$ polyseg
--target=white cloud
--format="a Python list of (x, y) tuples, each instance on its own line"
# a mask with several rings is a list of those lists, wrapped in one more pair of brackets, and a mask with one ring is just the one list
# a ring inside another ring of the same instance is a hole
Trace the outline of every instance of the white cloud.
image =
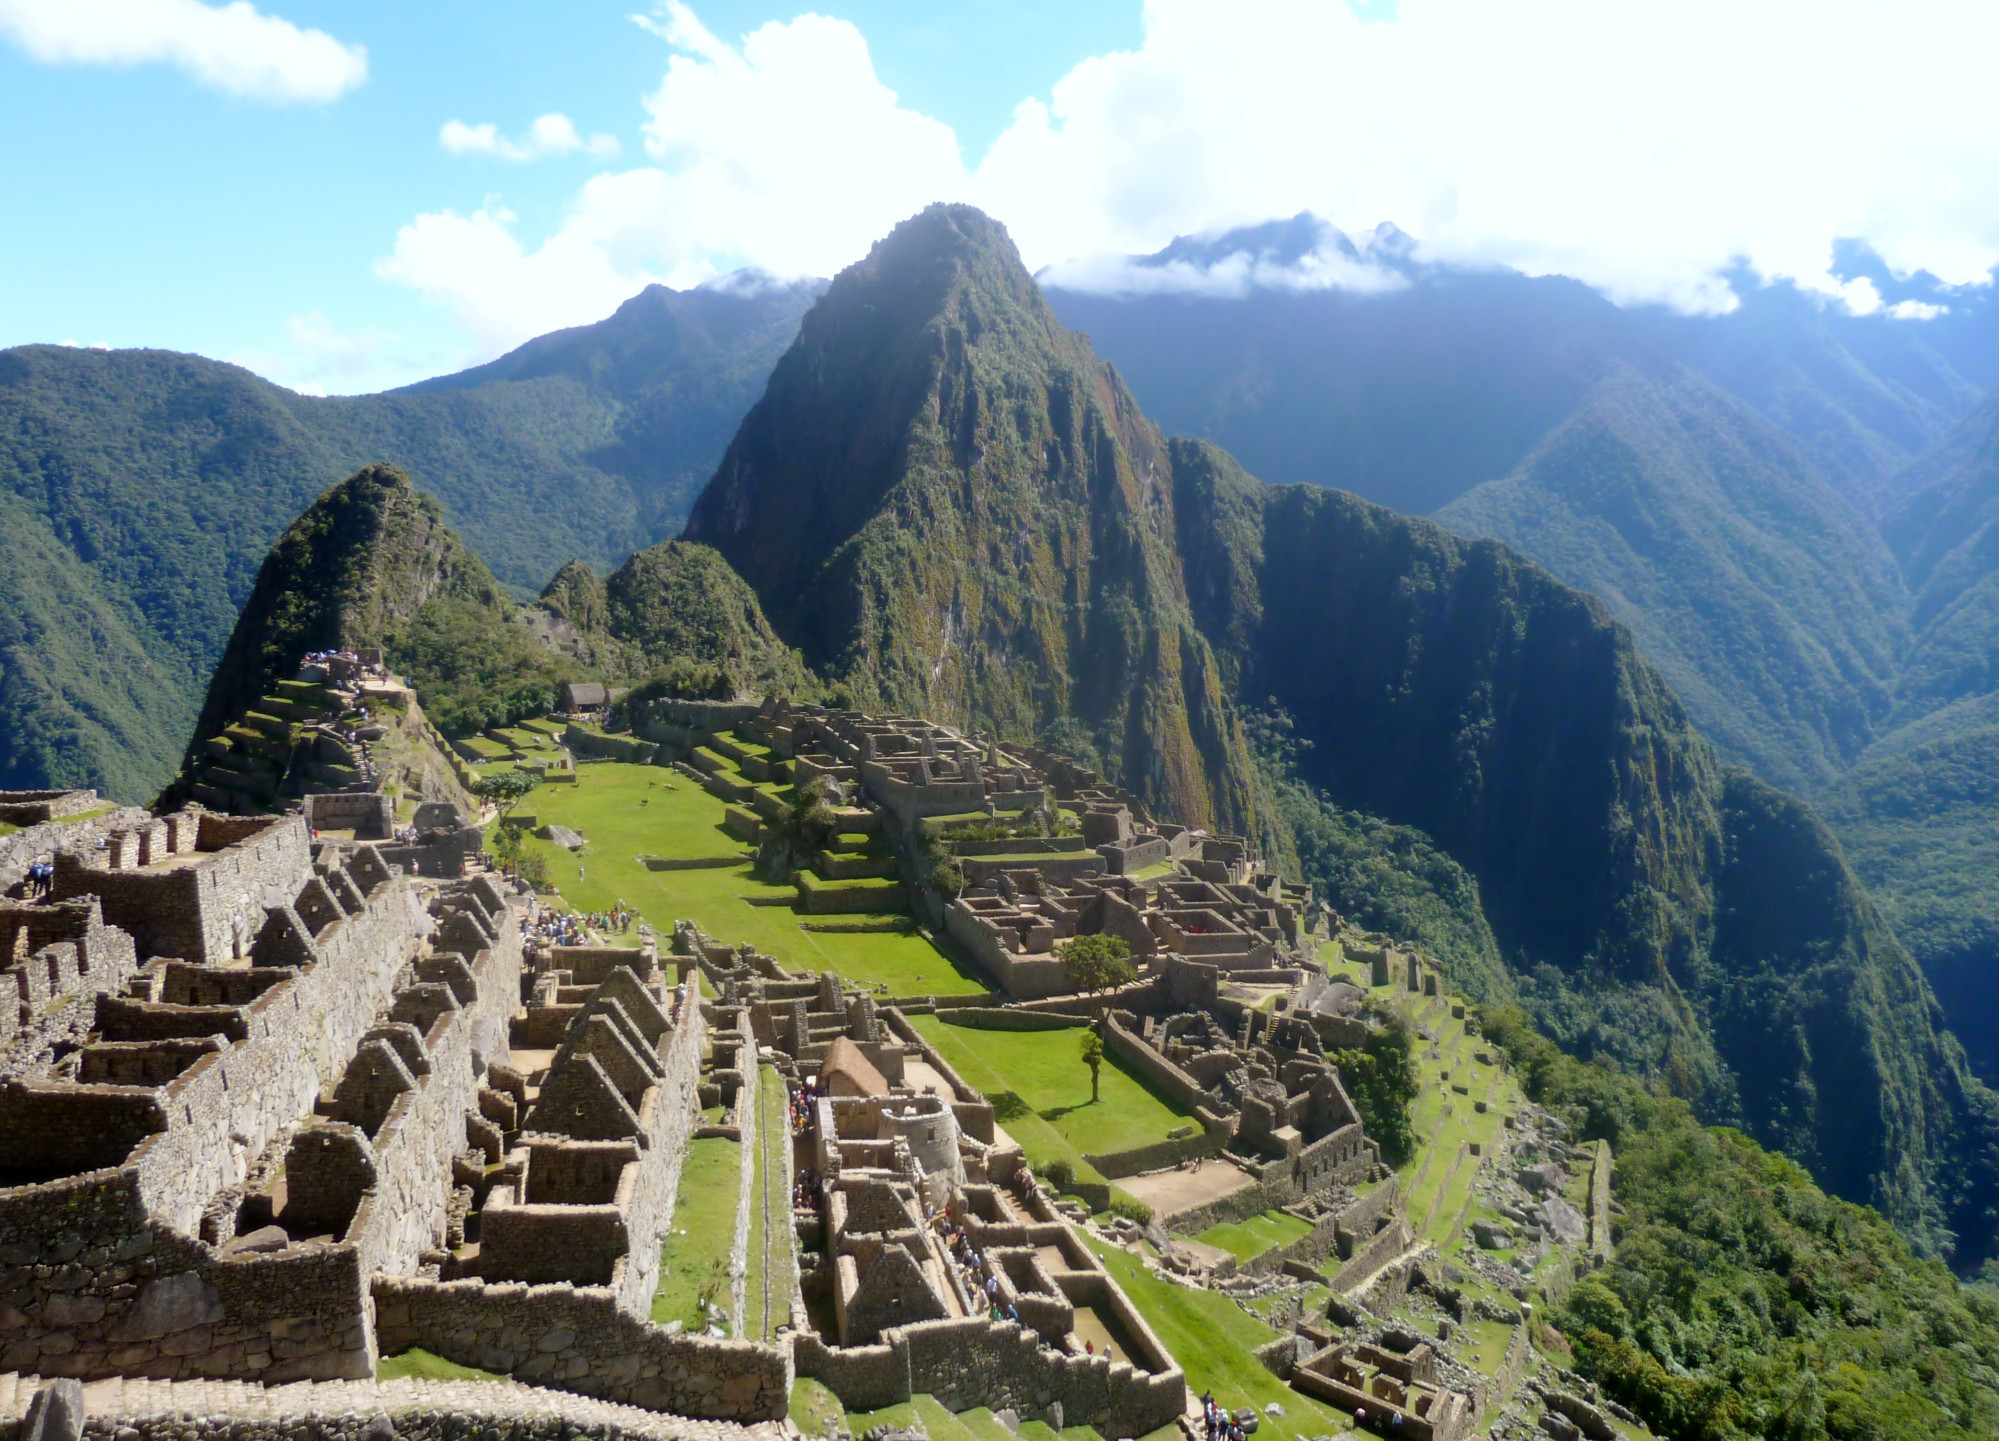
[(865, 41), (851, 24), (814, 15), (758, 28), (733, 47), (706, 30), (684, 4), (672, 3), (645, 24), (676, 48), (660, 86), (646, 101), (645, 148), (657, 164), (591, 177), (554, 233), (531, 248), (518, 239), (515, 216), (493, 203), (468, 216), (448, 210), (420, 215), (398, 232), (393, 254), (376, 264), (378, 276), (417, 288), (452, 309), (486, 355), (494, 354), (544, 331), (600, 318), (649, 282), (685, 287), (746, 264), (781, 276), (828, 275), (857, 256), (898, 221), (931, 201), (964, 190), (965, 174), (950, 127), (902, 107), (875, 74)]
[(554, 112), (535, 119), (525, 139), (515, 141), (502, 136), (492, 122), (472, 125), (453, 119), (441, 127), (440, 142), (444, 149), (454, 154), (484, 154), (515, 162), (527, 162), (550, 156), (558, 156), (581, 152), (599, 158), (616, 155), (621, 147), (615, 136), (598, 133), (584, 139), (568, 116)]
[[(967, 167), (950, 128), (901, 104), (876, 76), (863, 34), (848, 22), (810, 13), (724, 41), (675, 0), (645, 24), (673, 47), (661, 84), (645, 101), (647, 166), (586, 183), (553, 236), (526, 242), (497, 210), (425, 215), (404, 228), (381, 272), (452, 304), (489, 346), (602, 314), (649, 279), (681, 284), (744, 263), (784, 274), (833, 273), (899, 220), (934, 199), (970, 199), (1006, 222), (1031, 266), (1154, 250), (1172, 238), (1312, 210), (1357, 235), (1388, 219), (1419, 238), (1424, 259), (1573, 274), (1615, 297), (1709, 311), (1731, 305), (1730, 266), (1795, 281), (1849, 307), (1915, 319), (1921, 312), (1829, 274), (1835, 240), (1866, 241), (1900, 274), (1926, 268), (1950, 284), (1982, 283), (1999, 260), (1999, 108), (1988, 104), (1987, 57), (1999, 50), (1999, 8), (1938, 0), (1632, 0), (1403, 0), (1390, 19), (1364, 21), (1339, 0), (1146, 0), (1141, 45), (1080, 62), (1043, 97), (1026, 97), (988, 154)], [(1270, 268), (1247, 256), (1239, 264), (1130, 279), (1130, 267), (1095, 267), (1120, 285), (1179, 282), (1224, 288), (1272, 282)], [(1328, 254), (1286, 283), (1372, 285), (1380, 273)]]
[(435, 357), (412, 357), (396, 353), (396, 338), (370, 329), (351, 334), (344, 332), (322, 311), (316, 309), (288, 318), (285, 343), (276, 350), (245, 350), (225, 357), (289, 389), (310, 395), (356, 393), (381, 388), (384, 383), (399, 383), (406, 377), (431, 373), (422, 363)]
[(171, 63), (206, 87), (245, 98), (273, 102), (323, 102), (333, 100), (364, 82), (368, 67), (364, 48), (261, 12), (244, 0), (217, 6), (193, 0), (0, 0), (0, 35), (40, 63), (130, 66), (145, 63)]

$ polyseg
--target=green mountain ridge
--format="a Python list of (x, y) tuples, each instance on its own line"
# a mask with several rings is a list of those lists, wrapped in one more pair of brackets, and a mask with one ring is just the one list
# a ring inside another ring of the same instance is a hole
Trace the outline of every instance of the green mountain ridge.
[[(1211, 444), (1162, 438), (1086, 342), (1054, 320), (999, 226), (967, 207), (935, 206), (901, 226), (829, 286), (692, 512), (687, 536), (714, 545), (756, 589), (777, 632), (858, 697), (1016, 736), (1081, 736), (1113, 776), (1180, 818), (1277, 831), (1240, 710), (1283, 712), (1296, 728), (1295, 776), (1335, 807), (1420, 831), (1469, 875), (1498, 951), (1546, 1019), (1579, 1018), (1566, 1039), (1657, 1075), (1810, 1165), (1831, 1189), (1878, 1204), (1923, 1245), (1973, 1264), (1992, 1252), (1999, 1102), (1971, 1077), (1926, 988), (1809, 808), (1723, 763), (1603, 604), (1493, 541), (1468, 541), (1335, 490), (1261, 484)], [(1427, 892), (1460, 911), (1470, 891), (1433, 871)]]
[(1436, 519), (1461, 534), (1499, 538), (1602, 599), (1666, 676), (1702, 730), (1726, 752), (1777, 783), (1810, 789), (1838, 775), (1869, 742), (1889, 711), (1898, 662), (1909, 643), (1901, 581), (1893, 558), (1866, 518), (1791, 439), (1690, 370), (1653, 376), (1621, 366), (1508, 477), (1478, 487), (1437, 512)]
[(215, 667), (270, 544), (328, 486), (376, 461), (400, 465), (445, 508), (505, 584), (531, 595), (571, 556), (609, 568), (677, 530), (692, 492), (708, 475), (813, 295), (812, 286), (685, 292), (647, 290), (601, 324), (540, 339), (490, 366), (388, 395), (333, 398), (298, 396), (235, 366), (167, 352), (28, 346), (0, 352), (0, 496), (15, 545), (0, 576), (18, 623), (0, 630), (0, 786), (95, 785), (122, 799), (143, 800), (173, 776), (201, 704), (201, 680)]

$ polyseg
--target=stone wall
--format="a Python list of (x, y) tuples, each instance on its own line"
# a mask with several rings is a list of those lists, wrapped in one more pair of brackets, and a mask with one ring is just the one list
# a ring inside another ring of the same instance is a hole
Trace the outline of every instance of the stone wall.
[(385, 1352), (417, 1346), (450, 1359), (537, 1384), (682, 1415), (732, 1420), (767, 1420), (786, 1415), (792, 1378), (791, 1356), (787, 1348), (676, 1333), (624, 1313), (610, 1287), (540, 1286), (380, 1277), (374, 1283), (376, 1322)]
[(394, 829), (394, 798), (382, 792), (332, 792), (307, 795), (303, 800), (302, 809), (308, 827), (314, 830), (352, 830), (357, 840), (390, 839)]
[(1380, 1269), (1409, 1246), (1413, 1239), (1405, 1222), (1397, 1219), (1381, 1229), (1357, 1248), (1330, 1280), (1332, 1290), (1345, 1292), (1364, 1285)]
[(1091, 1022), (1086, 1016), (1030, 1011), (1021, 1009), (978, 1006), (947, 1007), (939, 1006), (937, 1010), (938, 1018), (948, 1024), (971, 1029), (1006, 1031), (1038, 1031), (1087, 1028)]
[(654, 763), (661, 749), (660, 742), (623, 735), (610, 735), (571, 725), (565, 728), (563, 743), (577, 758), (597, 758), (632, 764), (649, 765)]
[[(1118, 1316), (1121, 1326), (1158, 1352), (1154, 1372), (1138, 1371), (1128, 1360), (1068, 1355), (1046, 1345), (1026, 1326), (974, 1318), (927, 1322), (888, 1330), (881, 1345), (833, 1349), (809, 1331), (796, 1333), (794, 1344), (798, 1374), (819, 1379), (853, 1410), (879, 1409), (927, 1392), (952, 1411), (982, 1406), (1034, 1415), (1059, 1401), (1068, 1425), (1092, 1425), (1105, 1437), (1139, 1436), (1176, 1422), (1187, 1404), (1185, 1379), (1134, 1311)], [(1106, 1282), (1100, 1305), (1113, 1293)]]
[(280, 894), (287, 902), (310, 870), (309, 835), (303, 817), (227, 817), (212, 813), (185, 812), (167, 821), (176, 828), (191, 816), (199, 822), (192, 849), (202, 855), (194, 864), (139, 865), (116, 844), (108, 852), (58, 852), (53, 895), (58, 901), (92, 894), (100, 899), (105, 921), (131, 934), (141, 957), (168, 956), (214, 964), (247, 955), (265, 923), (268, 893)]
[(1588, 1204), (1589, 1248), (1592, 1254), (1600, 1260), (1609, 1260), (1612, 1255), (1612, 1224), (1611, 1195), (1612, 1151), (1609, 1141), (1600, 1139), (1594, 1145)]
[(92, 849), (99, 837), (114, 829), (124, 829), (147, 823), (152, 819), (148, 812), (133, 808), (125, 808), (105, 815), (84, 820), (60, 820), (31, 825), (0, 838), (0, 891), (7, 891), (23, 880), (30, 865), (38, 861), (49, 861), (63, 848)]
[[(239, 1009), (243, 1036), (223, 1052), (206, 1054), (162, 1088), (39, 1083), (11, 1088), (0, 1099), (7, 1125), (66, 1139), (67, 1155), (45, 1142), (41, 1160), (48, 1173), (91, 1166), (77, 1175), (33, 1177), (0, 1193), (0, 1256), (16, 1269), (0, 1315), (0, 1369), (70, 1375), (237, 1376), (279, 1379), (365, 1374), (370, 1363), (361, 1250), (352, 1244), (290, 1249), (282, 1253), (230, 1252), (201, 1238), (208, 1211), (218, 1204), (233, 1219), (233, 1193), (254, 1161), (335, 1083), (414, 948), (422, 918), (403, 881), (383, 877), (356, 912), (323, 926), (308, 966)], [(95, 1124), (98, 1140), (86, 1145), (83, 1127)]]
[(60, 817), (75, 816), (98, 805), (97, 792), (89, 789), (76, 790), (0, 791), (0, 823), (32, 828)]

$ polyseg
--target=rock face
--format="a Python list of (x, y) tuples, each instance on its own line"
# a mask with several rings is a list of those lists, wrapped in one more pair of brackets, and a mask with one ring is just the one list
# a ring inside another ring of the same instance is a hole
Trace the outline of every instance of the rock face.
[(755, 589), (774, 626), (821, 673), (846, 678), (858, 701), (1023, 737), (1077, 733), (1145, 800), (1185, 821), (1241, 830), (1253, 820), (1246, 749), (1208, 646), (1191, 620), (1174, 550), (1174, 500), (1164, 439), (1144, 418), (1114, 371), (1057, 322), (1000, 226), (969, 207), (936, 205), (904, 224), (838, 278), (812, 312), (694, 508), (685, 537), (715, 546)]
[(1500, 952), (1534, 981), (1538, 1013), (1573, 1048), (1609, 1050), (1810, 1166), (1829, 1189), (1881, 1205), (1918, 1243), (1974, 1264), (1992, 1249), (1994, 1222), (1970, 1200), (1995, 1184), (1999, 1101), (1973, 1079), (1937, 1022), (1934, 1001), (1808, 808), (1719, 761), (1665, 682), (1601, 605), (1495, 541), (1468, 541), (1335, 490), (1261, 484), (1213, 445), (1163, 439), (1085, 340), (1056, 323), (999, 226), (966, 207), (936, 206), (902, 225), (827, 290), (694, 509), (687, 536), (713, 545), (753, 585), (776, 631), (864, 704), (905, 708), (1019, 737), (1055, 733), (1094, 744), (1107, 774), (1174, 818), (1270, 834), (1236, 706), (1283, 711), (1296, 723), (1298, 777), (1335, 804), (1426, 832), (1472, 877)]

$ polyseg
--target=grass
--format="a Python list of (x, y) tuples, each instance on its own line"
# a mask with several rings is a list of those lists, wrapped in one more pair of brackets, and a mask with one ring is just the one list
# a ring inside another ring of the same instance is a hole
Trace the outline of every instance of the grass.
[(1255, 1348), (1277, 1338), (1278, 1333), (1220, 1293), (1170, 1284), (1149, 1273), (1140, 1258), (1091, 1236), (1085, 1239), (1185, 1373), (1194, 1396), (1211, 1390), (1217, 1401), (1231, 1409), (1252, 1406), (1260, 1413), (1268, 1402), (1282, 1403), (1283, 1417), (1262, 1417), (1258, 1441), (1298, 1441), (1348, 1430), (1352, 1418), (1293, 1390), (1263, 1367), (1253, 1354)]
[(1276, 1247), (1290, 1245), (1311, 1232), (1310, 1224), (1296, 1217), (1272, 1210), (1239, 1222), (1214, 1225), (1195, 1237), (1198, 1242), (1227, 1251), (1240, 1262), (1246, 1262)]
[(787, 1418), (806, 1437), (818, 1437), (830, 1434), (840, 1426), (846, 1417), (844, 1408), (836, 1395), (822, 1383), (812, 1378), (798, 1377), (793, 1381)]
[(947, 1025), (935, 1016), (916, 1016), (911, 1021), (966, 1080), (993, 1099), (1010, 1092), (1026, 1105), (1027, 1112), (1002, 1122), (1038, 1169), (1060, 1156), (1081, 1167), (1084, 1154), (1103, 1154), (1164, 1141), (1169, 1132), (1194, 1118), (1156, 1095), (1107, 1056), (1101, 1071), (1101, 1101), (1091, 1103), (1089, 1073), (1079, 1057), (1079, 1029), (1035, 1032), (988, 1031)]
[(683, 1162), (676, 1205), (672, 1215), (671, 1230), (662, 1243), (659, 1284), (651, 1308), (651, 1319), (662, 1324), (679, 1320), (688, 1331), (701, 1331), (708, 1323), (697, 1304), (704, 1293), (726, 1312), (730, 1298), (729, 1259), (733, 1245), (741, 1176), (741, 1144), (722, 1136), (690, 1140)]
[(473, 1380), (496, 1381), (507, 1379), (505, 1376), (452, 1362), (420, 1348), (411, 1349), (379, 1359), (377, 1375), (380, 1380), (414, 1379), (419, 1380)]
[[(886, 983), (892, 995), (984, 994), (989, 984), (972, 967), (949, 959), (921, 934), (806, 932), (788, 904), (797, 894), (791, 886), (769, 885), (752, 876), (744, 846), (720, 830), (725, 804), (683, 776), (661, 767), (602, 762), (580, 768), (574, 785), (541, 787), (522, 804), (542, 823), (568, 825), (586, 837), (586, 852), (578, 858), (531, 837), (525, 844), (546, 856), (552, 879), (572, 906), (585, 911), (605, 909), (621, 899), (664, 937), (676, 919), (689, 919), (720, 941), (752, 944), (795, 972), (834, 970), (863, 987)], [(643, 853), (671, 859), (743, 856), (740, 868), (651, 872), (636, 858)], [(744, 896), (784, 902), (770, 907), (744, 904)]]
[[(743, 1336), (767, 1341), (790, 1316), (792, 1242), (791, 1203), (782, 1151), (791, 1144), (786, 1089), (782, 1076), (771, 1066), (759, 1066), (758, 1129), (759, 1145), (758, 1172), (755, 1183), (761, 1193), (752, 1196)], [(765, 1308), (764, 1285), (768, 1275), (771, 1288), (769, 1309)]]

